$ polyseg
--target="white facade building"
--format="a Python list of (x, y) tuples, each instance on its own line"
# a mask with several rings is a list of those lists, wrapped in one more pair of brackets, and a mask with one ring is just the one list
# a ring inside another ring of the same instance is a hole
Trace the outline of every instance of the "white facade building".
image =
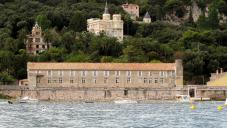
[(102, 19), (96, 18), (92, 18), (87, 20), (87, 31), (91, 32), (97, 35), (98, 35), (102, 32), (104, 32), (107, 36), (112, 37), (116, 37), (119, 41), (123, 41), (123, 21), (120, 14), (113, 14), (112, 19), (111, 18), (111, 14), (110, 16), (108, 9), (107, 4), (106, 2), (105, 10)]

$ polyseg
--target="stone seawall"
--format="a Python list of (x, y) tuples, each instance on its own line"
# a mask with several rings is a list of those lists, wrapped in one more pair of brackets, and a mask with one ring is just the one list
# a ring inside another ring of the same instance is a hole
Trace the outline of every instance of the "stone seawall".
[[(23, 88), (5, 88), (0, 87), (0, 93), (17, 98), (27, 96), (41, 100), (48, 101), (110, 101), (121, 98), (126, 98), (138, 100), (174, 100), (176, 95), (180, 94), (181, 95), (187, 95), (188, 93), (188, 88), (171, 88), (173, 89), (168, 88), (164, 89), (144, 88), (37, 88), (33, 89)], [(197, 88), (195, 94), (196, 92), (196, 97), (202, 97), (206, 98), (208, 97), (214, 99), (224, 99), (226, 98), (227, 88), (225, 89), (214, 89), (200, 88), (202, 89)]]

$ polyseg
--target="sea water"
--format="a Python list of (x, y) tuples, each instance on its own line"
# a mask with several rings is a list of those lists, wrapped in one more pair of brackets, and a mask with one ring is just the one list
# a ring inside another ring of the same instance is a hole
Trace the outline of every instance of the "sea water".
[(225, 104), (222, 102), (200, 102), (195, 104), (197, 108), (196, 110), (190, 110), (190, 103), (180, 103), (163, 101), (163, 102), (153, 101), (155, 102), (132, 104), (125, 104), (103, 103), (88, 103), (66, 102), (42, 102), (35, 104), (14, 104), (0, 103), (0, 128), (68, 128), (227, 128), (227, 106), (221, 111), (217, 111), (217, 106)]

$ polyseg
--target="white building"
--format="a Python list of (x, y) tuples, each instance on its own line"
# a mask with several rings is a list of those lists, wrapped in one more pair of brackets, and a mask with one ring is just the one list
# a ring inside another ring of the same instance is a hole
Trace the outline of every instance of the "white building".
[(113, 14), (112, 18), (111, 20), (111, 15), (109, 13), (107, 5), (107, 1), (106, 3), (105, 10), (102, 19), (96, 18), (92, 18), (87, 20), (87, 31), (91, 32), (97, 35), (98, 35), (102, 32), (104, 32), (107, 36), (112, 37), (116, 37), (119, 41), (123, 41), (123, 21), (120, 14)]

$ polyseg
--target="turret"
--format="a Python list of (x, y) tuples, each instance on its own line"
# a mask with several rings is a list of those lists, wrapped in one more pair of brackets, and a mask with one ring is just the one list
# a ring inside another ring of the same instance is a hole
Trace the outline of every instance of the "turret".
[(42, 35), (42, 31), (40, 26), (39, 26), (37, 22), (36, 21), (35, 25), (32, 30), (32, 35), (35, 36), (36, 35), (37, 36), (41, 36)]
[(113, 20), (116, 21), (120, 21), (121, 19), (121, 15), (119, 14), (114, 14), (113, 16)]
[(145, 23), (151, 23), (151, 18), (149, 13), (147, 11), (143, 19), (144, 24)]

